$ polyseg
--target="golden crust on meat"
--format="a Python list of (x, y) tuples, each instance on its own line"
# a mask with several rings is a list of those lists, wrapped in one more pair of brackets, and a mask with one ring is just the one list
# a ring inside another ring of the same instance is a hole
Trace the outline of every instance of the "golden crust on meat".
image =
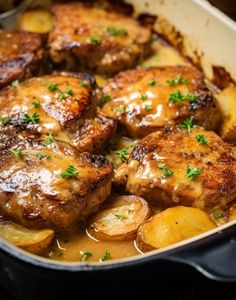
[[(91, 76), (81, 73), (79, 74), (62, 72), (40, 77), (32, 78), (20, 83), (18, 87), (8, 87), (0, 91), (0, 110), (2, 118), (7, 120), (6, 124), (2, 123), (0, 126), (0, 135), (12, 135), (16, 133), (24, 132), (27, 135), (31, 134), (38, 135), (52, 134), (56, 138), (69, 142), (74, 145), (81, 151), (95, 150), (96, 146), (101, 146), (112, 134), (115, 127), (115, 122), (108, 118), (103, 117), (103, 124), (96, 126), (96, 122), (99, 122), (100, 118), (93, 119), (96, 115), (95, 103), (93, 93), (93, 89), (95, 86), (95, 82)], [(31, 118), (37, 113), (35, 120), (27, 120), (27, 116)], [(93, 139), (95, 135), (97, 139), (96, 143)], [(98, 141), (100, 137), (100, 144)]]
[(19, 79), (24, 79), (40, 73), (42, 69), (42, 63), (45, 57), (45, 51), (42, 46), (42, 41), (40, 35), (32, 33), (22, 32), (12, 31), (14, 32), (4, 31), (0, 30), (0, 88), (5, 86), (9, 84), (13, 81)]
[[(155, 132), (143, 138), (130, 155), (128, 162), (122, 165), (116, 174), (116, 183), (126, 184), (126, 190), (133, 194), (142, 196), (146, 199), (169, 206), (177, 205), (181, 205), (197, 207), (203, 209), (210, 209), (218, 207), (223, 207), (236, 198), (236, 149), (225, 143), (213, 131), (207, 131), (200, 127), (194, 127), (190, 133), (186, 130), (176, 129), (168, 132)], [(193, 177), (189, 176), (194, 173)]]
[(108, 12), (99, 8), (88, 6), (81, 3), (67, 4), (56, 5), (52, 7), (54, 19), (54, 27), (49, 36), (49, 42), (51, 58), (56, 63), (66, 62), (65, 67), (74, 70), (90, 70), (102, 74), (110, 75), (125, 69), (131, 68), (139, 63), (142, 59), (146, 52), (148, 52), (151, 39), (151, 31), (143, 27), (134, 19), (115, 12)]
[[(135, 70), (124, 71), (108, 81), (103, 88), (103, 95), (109, 95), (110, 99), (103, 107), (104, 114), (117, 119), (120, 124), (124, 127), (129, 136), (134, 137), (142, 137), (158, 129), (180, 123), (186, 118), (192, 117), (195, 123), (202, 125), (208, 129), (216, 129), (220, 119), (220, 111), (214, 98), (206, 86), (204, 82), (202, 74), (192, 67), (180, 66), (172, 67), (161, 67), (139, 68)], [(170, 100), (171, 94), (175, 94), (177, 103)], [(189, 99), (180, 100), (184, 96)]]
[[(102, 203), (110, 193), (111, 185), (112, 167), (104, 157), (87, 153), (79, 153), (73, 148), (69, 144), (55, 141), (48, 146), (44, 146), (42, 142), (37, 141), (21, 140), (12, 148), (13, 149), (1, 151), (0, 166), (0, 211), (3, 216), (8, 217), (14, 220), (18, 223), (30, 228), (40, 228), (47, 227), (59, 229), (66, 229), (82, 218), (95, 211), (101, 202)], [(73, 166), (75, 172), (70, 176), (63, 176), (69, 166)], [(22, 155), (18, 158), (11, 150), (22, 150)]]

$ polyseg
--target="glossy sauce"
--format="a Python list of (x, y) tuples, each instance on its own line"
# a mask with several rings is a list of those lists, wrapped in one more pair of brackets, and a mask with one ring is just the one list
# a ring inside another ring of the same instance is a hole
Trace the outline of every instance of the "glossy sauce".
[[(111, 259), (115, 259), (129, 257), (140, 253), (135, 246), (135, 241), (99, 241), (88, 235), (86, 229), (82, 229), (78, 227), (69, 235), (57, 237), (52, 245), (44, 255), (52, 259), (70, 261), (81, 261), (81, 253), (86, 252), (92, 253), (92, 256), (88, 258), (88, 261), (99, 261), (104, 255), (106, 251), (110, 251)], [(159, 41), (155, 41), (153, 45), (156, 52), (152, 57), (147, 59), (143, 64), (146, 65), (166, 65), (187, 64), (186, 60), (181, 57), (176, 50), (166, 45)], [(117, 137), (114, 141), (114, 148), (119, 149), (128, 148), (138, 141), (134, 139), (121, 138)], [(118, 167), (121, 163), (118, 156), (113, 153), (109, 155), (109, 159)], [(156, 207), (152, 207), (152, 211), (156, 213), (163, 209), (157, 205)], [(98, 75), (99, 84), (104, 84), (105, 80)]]

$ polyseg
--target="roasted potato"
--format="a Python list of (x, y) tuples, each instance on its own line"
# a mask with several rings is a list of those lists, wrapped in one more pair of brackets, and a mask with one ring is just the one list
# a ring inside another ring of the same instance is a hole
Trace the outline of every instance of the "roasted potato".
[(218, 96), (218, 100), (223, 116), (223, 120), (221, 125), (220, 134), (222, 138), (226, 141), (231, 142), (236, 142), (236, 91), (236, 87), (230, 86), (223, 90)]
[(49, 11), (40, 9), (41, 10), (33, 10), (23, 13), (19, 21), (19, 25), (18, 26), (20, 30), (37, 33), (42, 34), (48, 33), (52, 28), (52, 17)]
[(140, 227), (138, 231), (137, 240), (137, 245), (140, 250), (145, 252), (154, 249), (162, 248), (202, 233), (216, 227), (214, 223), (210, 218), (207, 213), (197, 208), (193, 208), (182, 206), (176, 206), (178, 207), (169, 208), (162, 212), (156, 215), (149, 220), (143, 223)]
[(150, 210), (148, 205), (146, 201), (142, 198), (137, 196), (130, 195), (128, 196), (118, 196), (113, 198), (108, 207), (92, 216), (89, 221), (88, 229), (90, 234), (99, 240), (129, 240), (135, 238), (137, 231), (139, 227), (150, 215)]
[(1, 221), (0, 224), (0, 236), (14, 245), (19, 247), (25, 250), (35, 254), (39, 254), (43, 252), (48, 246), (52, 240), (54, 236), (54, 231), (50, 229), (46, 229), (38, 230), (28, 229), (8, 221)]
[(231, 221), (236, 220), (236, 205), (234, 205), (230, 208), (229, 213), (229, 221)]

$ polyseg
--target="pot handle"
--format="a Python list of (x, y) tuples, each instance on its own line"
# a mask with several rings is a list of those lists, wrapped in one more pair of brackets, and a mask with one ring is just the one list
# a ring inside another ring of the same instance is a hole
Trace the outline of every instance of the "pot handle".
[(236, 282), (236, 228), (235, 223), (234, 225), (202, 240), (198, 240), (197, 245), (192, 244), (190, 247), (186, 246), (181, 249), (175, 253), (173, 253), (168, 256), (168, 260), (187, 264), (195, 268), (201, 273), (208, 278), (216, 281), (227, 282)]

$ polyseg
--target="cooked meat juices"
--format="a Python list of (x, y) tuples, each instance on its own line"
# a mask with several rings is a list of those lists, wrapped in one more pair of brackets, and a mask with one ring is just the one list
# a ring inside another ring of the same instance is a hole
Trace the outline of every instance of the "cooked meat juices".
[(125, 184), (126, 189), (129, 193), (142, 196), (146, 199), (166, 206), (181, 205), (197, 207), (203, 209), (212, 209), (218, 207), (224, 207), (236, 198), (236, 149), (223, 141), (213, 131), (207, 131), (200, 127), (194, 127), (192, 128), (174, 129), (167, 131), (159, 132), (155, 132), (142, 139), (132, 152), (127, 163), (124, 163), (117, 172), (116, 181)]
[(217, 103), (205, 84), (201, 73), (192, 67), (178, 66), (172, 67), (161, 67), (139, 68), (135, 70), (124, 71), (108, 81), (103, 88), (103, 95), (110, 98), (103, 107), (103, 112), (109, 116), (117, 119), (120, 124), (130, 137), (142, 137), (167, 125), (172, 126), (179, 123), (188, 117), (192, 117), (196, 123), (202, 125), (208, 129), (216, 129), (220, 120), (220, 112)]
[(14, 32), (0, 30), (0, 88), (5, 86), (11, 83), (12, 81), (31, 77), (31, 76), (39, 74), (42, 70), (42, 63), (45, 57), (45, 51), (42, 46), (42, 41), (40, 35), (31, 33), (12, 31)]
[(87, 153), (80, 154), (68, 144), (54, 140), (50, 145), (46, 145), (43, 141), (31, 141), (23, 140), (16, 143), (12, 149), (2, 151), (0, 155), (0, 211), (2, 215), (12, 219), (20, 224), (30, 228), (43, 228), (47, 227), (66, 230), (77, 221), (95, 211), (110, 193), (111, 183), (112, 167), (104, 157)]
[(150, 49), (151, 35), (151, 31), (138, 23), (135, 19), (113, 12), (108, 12), (100, 8), (94, 7), (90, 7), (80, 3), (72, 4), (58, 5), (52, 6), (52, 11), (54, 18), (54, 27), (49, 36), (49, 42), (51, 58), (56, 63), (66, 62), (65, 68), (72, 70), (87, 70), (96, 72), (101, 74), (110, 75), (125, 69), (131, 68), (138, 64)]
[(39, 135), (51, 134), (55, 137), (68, 142), (75, 146), (81, 151), (94, 151), (100, 148), (108, 138), (112, 135), (115, 128), (115, 121), (108, 117), (102, 115), (96, 116), (95, 99), (93, 95), (93, 90), (95, 87), (95, 81), (89, 75), (68, 73), (61, 73), (32, 78), (21, 83), (16, 87), (8, 87), (0, 91), (0, 108), (3, 121), (0, 127), (0, 132), (12, 135), (21, 133), (27, 136), (32, 134)]

